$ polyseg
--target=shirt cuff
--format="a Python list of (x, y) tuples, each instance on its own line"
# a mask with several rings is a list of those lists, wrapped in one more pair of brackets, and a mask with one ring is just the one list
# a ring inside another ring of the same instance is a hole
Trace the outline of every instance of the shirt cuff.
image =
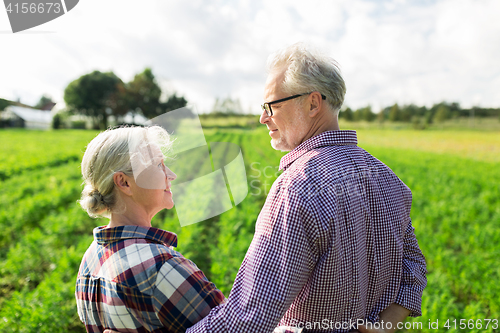
[(416, 290), (408, 286), (401, 286), (398, 294), (394, 303), (395, 303), (411, 311), (409, 316), (413, 317), (417, 317), (422, 316), (421, 308), (422, 296), (422, 291)]

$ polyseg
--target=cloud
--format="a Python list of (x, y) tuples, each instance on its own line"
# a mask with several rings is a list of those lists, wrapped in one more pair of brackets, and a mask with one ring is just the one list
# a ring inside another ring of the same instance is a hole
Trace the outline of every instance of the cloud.
[[(485, 75), (498, 76), (500, 67), (495, 59), (500, 55), (499, 31), (500, 25), (494, 16), (499, 2), (487, 1), (481, 3), (474, 1), (440, 1), (423, 6), (411, 5), (405, 2), (392, 2), (385, 8), (373, 5), (356, 12), (350, 11), (346, 24), (346, 34), (342, 37), (341, 48), (345, 50), (342, 56), (349, 93), (347, 102), (357, 107), (366, 104), (385, 106), (395, 102), (404, 103), (431, 104), (444, 100), (461, 102), (465, 107), (480, 103), (486, 106), (499, 106), (500, 100), (496, 94), (491, 94), (490, 86), (496, 82)], [(482, 91), (479, 98), (471, 93)]]
[[(326, 51), (340, 63), (347, 85), (346, 104), (356, 108), (371, 104), (376, 109), (394, 103), (430, 104), (444, 100), (459, 102), (463, 105), (500, 106), (500, 96), (496, 93), (500, 87), (500, 21), (495, 16), (500, 10), (500, 2), (494, 0), (426, 1), (383, 1), (341, 0), (333, 2), (317, 1), (216, 1), (209, 4), (202, 1), (157, 1), (144, 3), (128, 0), (86, 0), (66, 15), (32, 30), (55, 32), (44, 34), (1, 34), (3, 48), (0, 66), (0, 96), (7, 98), (21, 97), (23, 101), (34, 104), (44, 92), (62, 100), (63, 90), (69, 82), (93, 70), (113, 71), (126, 82), (149, 65), (164, 87), (179, 93), (198, 106), (199, 111), (209, 111), (216, 97), (240, 98), (244, 108), (259, 112), (265, 78), (265, 63), (268, 55), (279, 48), (302, 40)], [(10, 30), (4, 19), (0, 16), (0, 30)]]

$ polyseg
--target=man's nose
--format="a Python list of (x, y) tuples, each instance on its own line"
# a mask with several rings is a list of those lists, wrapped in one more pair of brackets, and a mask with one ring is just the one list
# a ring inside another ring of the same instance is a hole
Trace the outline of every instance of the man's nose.
[(261, 124), (264, 124), (270, 120), (270, 116), (268, 116), (267, 112), (264, 110), (263, 110), (261, 115), (259, 121)]

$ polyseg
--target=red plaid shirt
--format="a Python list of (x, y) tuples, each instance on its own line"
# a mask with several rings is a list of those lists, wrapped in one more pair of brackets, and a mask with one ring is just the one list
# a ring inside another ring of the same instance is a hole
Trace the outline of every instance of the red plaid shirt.
[(262, 333), (271, 332), (277, 326), (305, 327), (304, 332), (346, 332), (354, 328), (351, 324), (359, 320), (378, 321), (380, 312), (393, 302), (411, 310), (411, 316), (421, 316), (421, 296), (426, 284), (426, 269), (425, 260), (416, 240), (410, 218), (412, 192), (388, 167), (364, 150), (358, 147), (356, 131), (328, 131), (305, 141), (281, 159), (280, 168), (284, 170), (273, 185), (257, 221), (255, 235), (238, 273), (227, 303), (217, 306), (201, 321), (186, 332), (200, 332)]
[(209, 313), (210, 309), (224, 301), (224, 296), (193, 263), (171, 248), (177, 246), (177, 235), (160, 229), (135, 226), (122, 226), (113, 228), (98, 227), (94, 229), (94, 241), (89, 248), (83, 258), (78, 275), (75, 293), (79, 317), (85, 325), (87, 332), (102, 332), (107, 328), (130, 333), (153, 332), (185, 332), (186, 328), (191, 326)]

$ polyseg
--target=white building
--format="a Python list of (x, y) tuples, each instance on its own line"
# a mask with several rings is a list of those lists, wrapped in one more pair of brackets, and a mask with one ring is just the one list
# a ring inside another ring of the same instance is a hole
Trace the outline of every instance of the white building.
[(10, 105), (2, 112), (1, 117), (3, 120), (9, 122), (11, 126), (16, 127), (24, 127), (30, 129), (50, 129), (52, 121), (52, 115), (50, 111), (46, 111), (29, 108), (25, 107)]

